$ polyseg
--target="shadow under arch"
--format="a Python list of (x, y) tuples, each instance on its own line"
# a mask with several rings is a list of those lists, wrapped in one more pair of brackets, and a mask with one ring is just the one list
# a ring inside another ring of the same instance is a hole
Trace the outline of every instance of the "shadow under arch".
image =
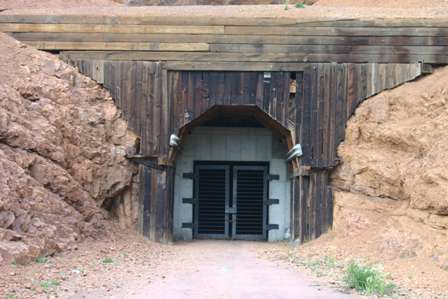
[(179, 146), (181, 147), (173, 148), (170, 152), (168, 160), (171, 165), (174, 164), (179, 150), (182, 146), (189, 132), (196, 127), (219, 123), (219, 126), (227, 127), (250, 126), (255, 126), (260, 125), (274, 132), (284, 139), (287, 147), (288, 151), (294, 146), (294, 135), (292, 131), (276, 120), (256, 105), (214, 105), (197, 117), (181, 127), (177, 133), (180, 140)]

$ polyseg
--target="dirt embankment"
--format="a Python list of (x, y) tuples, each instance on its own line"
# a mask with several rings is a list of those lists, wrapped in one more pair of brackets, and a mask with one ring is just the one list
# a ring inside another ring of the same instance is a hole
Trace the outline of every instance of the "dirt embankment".
[(393, 90), (381, 93), (360, 105), (349, 122), (346, 131), (346, 139), (338, 151), (344, 163), (332, 174), (332, 184), (335, 190), (334, 228), (332, 232), (300, 249), (304, 254), (322, 253), (335, 256), (341, 259), (364, 258), (371, 262), (383, 264), (385, 268), (399, 284), (431, 298), (438, 298), (436, 294), (445, 293), (448, 280), (448, 84), (448, 66), (415, 82), (405, 84)]
[(52, 254), (87, 236), (97, 236), (104, 228), (105, 213), (100, 207), (106, 201), (130, 192), (130, 187), (135, 168), (124, 158), (126, 151), (133, 151), (135, 136), (127, 130), (127, 124), (123, 121), (109, 94), (93, 81), (81, 75), (74, 69), (50, 54), (34, 50), (0, 33), (0, 259), (0, 263), (14, 259), (19, 263), (25, 263), (41, 255)]
[(68, 8), (90, 6), (88, 7), (94, 6), (98, 7), (111, 6), (118, 6), (121, 1), (107, 0), (0, 0), (0, 10), (5, 9), (30, 9), (53, 8)]
[(415, 9), (425, 7), (448, 7), (448, 0), (432, 0), (427, 2), (423, 2), (420, 0), (318, 0), (314, 5), (323, 6), (348, 7), (360, 7), (383, 8), (395, 8), (404, 9), (413, 8)]

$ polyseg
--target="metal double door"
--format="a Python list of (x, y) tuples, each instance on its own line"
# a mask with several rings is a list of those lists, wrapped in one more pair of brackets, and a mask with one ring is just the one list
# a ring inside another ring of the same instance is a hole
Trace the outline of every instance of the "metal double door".
[(266, 240), (267, 214), (267, 207), (266, 203), (268, 188), (268, 170), (266, 165), (216, 164), (217, 165), (196, 165), (195, 174), (194, 237), (201, 239), (225, 239), (248, 240)]

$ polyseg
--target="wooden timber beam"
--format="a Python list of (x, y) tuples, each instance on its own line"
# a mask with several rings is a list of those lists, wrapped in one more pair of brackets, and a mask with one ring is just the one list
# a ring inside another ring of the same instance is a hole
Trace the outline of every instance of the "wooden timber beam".
[(207, 16), (203, 15), (189, 16), (176, 15), (174, 16), (147, 14), (132, 15), (132, 12), (126, 14), (108, 15), (107, 11), (102, 14), (68, 13), (55, 11), (53, 14), (37, 13), (30, 14), (15, 12), (0, 15), (0, 23), (57, 24), (104, 24), (127, 25), (190, 25), (193, 23), (197, 25), (263, 26), (289, 26), (312, 27), (448, 27), (448, 20), (444, 18), (417, 18), (413, 17), (405, 18), (382, 18), (370, 19), (348, 18), (337, 19), (333, 17), (328, 17), (322, 16), (313, 18), (309, 17), (300, 19), (294, 18), (255, 17)]
[(171, 61), (200, 62), (264, 62), (287, 63), (333, 62), (340, 63), (348, 62), (353, 63), (416, 63), (418, 62), (448, 64), (448, 53), (444, 54), (390, 54), (386, 53), (382, 54), (362, 54), (358, 53), (346, 54), (333, 54), (293, 53), (230, 53), (226, 52), (222, 53), (198, 52), (167, 52), (133, 51), (65, 51), (60, 54), (66, 60), (100, 60), (123, 61)]

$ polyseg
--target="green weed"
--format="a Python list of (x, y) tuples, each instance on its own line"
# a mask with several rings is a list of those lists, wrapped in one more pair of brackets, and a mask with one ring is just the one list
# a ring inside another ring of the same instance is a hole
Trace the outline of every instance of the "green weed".
[(344, 281), (348, 287), (356, 290), (363, 294), (370, 295), (377, 295), (382, 296), (386, 295), (391, 294), (395, 287), (391, 282), (387, 282), (385, 275), (380, 271), (371, 266), (362, 265), (355, 262), (351, 262), (348, 266), (344, 277)]
[(49, 259), (48, 258), (43, 256), (40, 256), (36, 258), (35, 262), (41, 264), (45, 264), (49, 262)]
[(296, 3), (295, 6), (297, 8), (302, 8), (300, 9), (306, 8), (305, 4), (303, 3)]
[(52, 279), (48, 279), (50, 280), (45, 280), (41, 282), (40, 281), (40, 285), (45, 292), (48, 292), (53, 289), (60, 285), (60, 282), (56, 280)]
[(16, 295), (12, 294), (7, 294), (5, 297), (5, 299), (18, 299), (18, 297)]
[(102, 259), (101, 262), (103, 265), (112, 264), (114, 263), (113, 259), (110, 257), (106, 257)]
[(340, 267), (339, 263), (337, 262), (336, 258), (335, 258), (331, 256), (325, 256), (322, 261), (323, 265), (327, 268), (333, 269), (336, 268)]

